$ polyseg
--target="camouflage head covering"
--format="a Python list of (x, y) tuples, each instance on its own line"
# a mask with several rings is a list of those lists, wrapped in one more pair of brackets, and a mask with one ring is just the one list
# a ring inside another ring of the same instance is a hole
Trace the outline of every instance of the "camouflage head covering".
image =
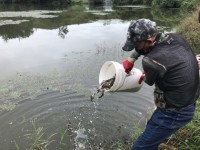
[(131, 22), (130, 27), (129, 25), (127, 36), (127, 40), (125, 44), (122, 48), (125, 51), (129, 51), (133, 50), (138, 42), (144, 41), (151, 37), (156, 35), (158, 32), (157, 28), (156, 27), (156, 23), (148, 19), (141, 19)]

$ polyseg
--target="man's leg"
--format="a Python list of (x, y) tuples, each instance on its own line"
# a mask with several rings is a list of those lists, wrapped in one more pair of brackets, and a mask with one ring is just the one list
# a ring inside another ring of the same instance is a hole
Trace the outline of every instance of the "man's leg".
[(190, 122), (193, 117), (195, 108), (195, 105), (192, 105), (188, 107), (181, 110), (166, 110), (158, 108), (155, 110), (151, 118), (148, 122), (146, 127), (144, 131), (141, 135), (135, 142), (132, 148), (132, 150), (154, 150), (158, 148), (159, 144), (169, 137), (174, 133), (180, 128), (187, 124), (189, 122)]

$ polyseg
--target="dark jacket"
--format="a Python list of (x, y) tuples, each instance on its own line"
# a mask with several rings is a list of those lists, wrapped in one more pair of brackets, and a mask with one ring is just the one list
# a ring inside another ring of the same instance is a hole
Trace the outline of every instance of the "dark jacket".
[(165, 35), (165, 37), (162, 42), (159, 43), (154, 46), (149, 53), (145, 55), (142, 61), (143, 68), (146, 75), (145, 82), (150, 85), (155, 84), (163, 93), (163, 98), (166, 103), (166, 107), (175, 108), (181, 108), (186, 106), (192, 103), (196, 100), (197, 95), (197, 91), (199, 82), (199, 71), (197, 61), (195, 56), (191, 48), (187, 42), (175, 33), (170, 33)]

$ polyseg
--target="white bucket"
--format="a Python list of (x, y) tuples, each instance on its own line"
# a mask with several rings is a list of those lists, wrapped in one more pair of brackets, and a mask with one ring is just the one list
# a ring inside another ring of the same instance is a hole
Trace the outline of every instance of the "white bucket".
[(142, 74), (142, 71), (136, 68), (133, 68), (129, 75), (127, 75), (124, 69), (123, 65), (117, 62), (111, 61), (106, 61), (102, 66), (99, 75), (99, 84), (100, 84), (105, 80), (107, 80), (113, 78), (115, 75), (115, 80), (113, 86), (107, 91), (121, 91), (125, 90), (132, 91), (137, 91), (141, 88), (142, 84), (143, 83), (139, 84), (138, 82)]

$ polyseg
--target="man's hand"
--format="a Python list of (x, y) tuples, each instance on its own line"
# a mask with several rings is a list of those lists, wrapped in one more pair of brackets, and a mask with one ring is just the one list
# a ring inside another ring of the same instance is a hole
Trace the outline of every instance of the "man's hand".
[(145, 74), (144, 71), (138, 81), (138, 84), (141, 84), (145, 77)]
[(196, 56), (199, 68), (200, 70), (200, 54), (197, 54)]
[(128, 75), (129, 73), (132, 69), (134, 65), (131, 61), (130, 63), (130, 60), (127, 59), (123, 61), (123, 66), (125, 70), (125, 71)]

